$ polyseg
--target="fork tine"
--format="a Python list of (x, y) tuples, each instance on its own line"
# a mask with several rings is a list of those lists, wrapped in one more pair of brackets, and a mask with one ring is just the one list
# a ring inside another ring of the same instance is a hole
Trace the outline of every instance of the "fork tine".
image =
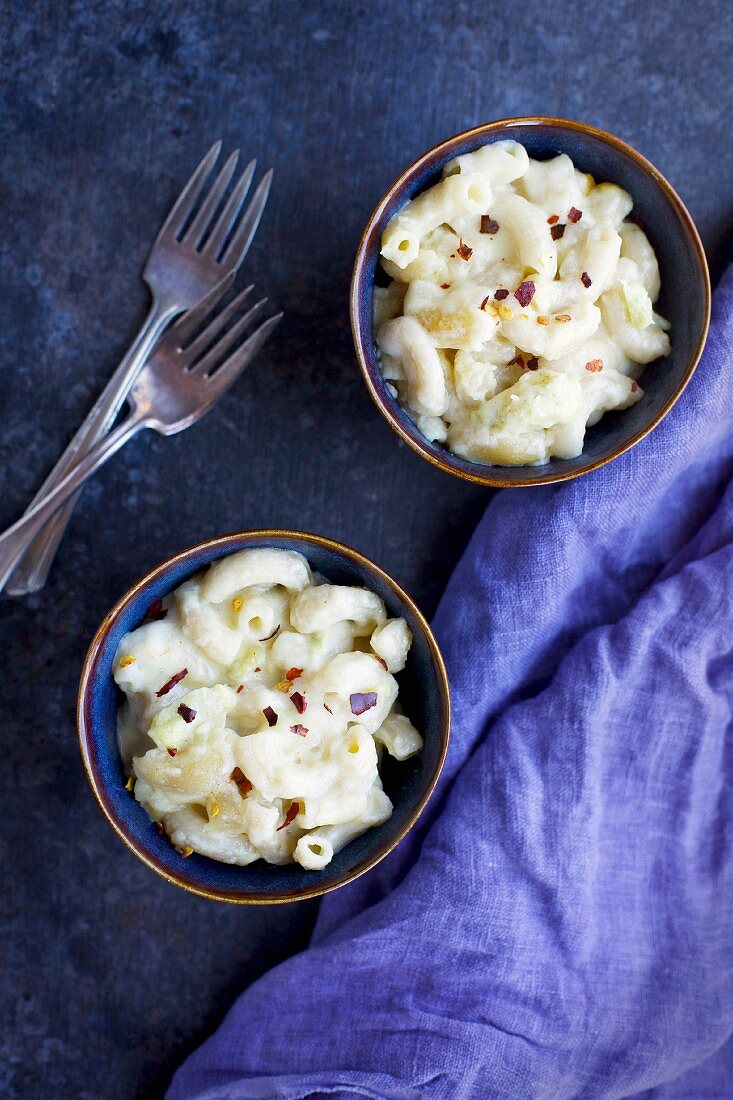
[(269, 192), (273, 174), (270, 169), (262, 179), (245, 213), (230, 242), (225, 249), (220, 262), (239, 267), (247, 253), (262, 216)]
[(251, 307), (248, 311), (217, 343), (192, 369), (203, 374), (209, 374), (223, 359), (227, 351), (234, 346), (254, 320), (261, 315), (268, 301), (266, 297), (261, 299)]
[(195, 248), (199, 245), (215, 214), (222, 200), (227, 187), (236, 167), (239, 154), (239, 149), (235, 151), (229, 156), (201, 205), (191, 225), (182, 239)]
[(185, 355), (188, 363), (194, 363), (198, 355), (202, 354), (211, 343), (216, 335), (229, 321), (241, 307), (254, 288), (252, 283), (233, 299), (222, 311), (212, 318), (206, 329), (189, 345), (185, 347)]
[(222, 141), (218, 140), (212, 146), (195, 170), (176, 201), (157, 236), (156, 242), (169, 232), (176, 235), (188, 217), (196, 201), (200, 195), (204, 184), (210, 173), (221, 151)]
[(202, 251), (216, 259), (228, 235), (235, 223), (251, 183), (256, 166), (256, 160), (252, 159), (242, 173), (215, 225)]
[(236, 276), (236, 272), (231, 271), (200, 300), (197, 305), (183, 314), (181, 318), (174, 323), (164, 337), (163, 341), (171, 340), (178, 349), (182, 347), (204, 321), (214, 306), (230, 288)]
[(283, 316), (282, 312), (271, 317), (252, 333), (248, 339), (212, 374), (207, 377), (208, 384), (216, 391), (214, 400), (219, 398), (236, 380), (262, 347), (279, 323)]

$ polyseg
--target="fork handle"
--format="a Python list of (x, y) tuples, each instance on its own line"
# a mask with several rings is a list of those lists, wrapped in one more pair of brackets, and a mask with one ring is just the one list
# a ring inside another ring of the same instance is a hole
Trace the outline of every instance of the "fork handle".
[[(110, 429), (127, 397), (135, 378), (162, 331), (173, 317), (182, 310), (177, 307), (154, 300), (146, 319), (133, 342), (100, 396), (29, 506), (29, 511), (46, 497)], [(17, 596), (36, 591), (44, 585), (57, 549), (78, 499), (78, 493), (55, 513), (21, 557), (8, 588), (8, 595)]]
[(29, 508), (23, 516), (0, 536), (0, 592), (20, 558), (45, 526), (89, 477), (111, 457), (138, 431), (147, 426), (145, 415), (135, 408), (126, 420), (102, 439), (96, 446), (92, 447), (43, 499)]

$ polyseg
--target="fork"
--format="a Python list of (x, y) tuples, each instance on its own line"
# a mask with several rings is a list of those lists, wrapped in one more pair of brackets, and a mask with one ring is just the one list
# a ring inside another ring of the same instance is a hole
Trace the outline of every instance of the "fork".
[(229, 324), (239, 312), (253, 289), (248, 287), (216, 314), (211, 313), (234, 281), (235, 272), (231, 272), (210, 291), (199, 304), (172, 325), (139, 372), (129, 392), (130, 412), (126, 419), (87, 452), (56, 486), (0, 537), (0, 591), (5, 584), (20, 557), (43, 527), (90, 476), (140, 430), (150, 427), (163, 435), (172, 435), (185, 429), (205, 415), (230, 387), (265, 343), (282, 317), (282, 313), (275, 314), (263, 322), (238, 346), (247, 329), (262, 315), (267, 299), (258, 300), (235, 324)]
[[(237, 165), (238, 149), (229, 156), (205, 197), (205, 185), (221, 152), (222, 142), (217, 141), (199, 164), (174, 205), (153, 244), (142, 275), (153, 298), (148, 316), (119, 366), (49, 476), (35, 496), (31, 505), (40, 502), (111, 428), (127, 396), (132, 383), (155, 342), (174, 317), (195, 305), (226, 273), (237, 270), (246, 255), (260, 221), (269, 192), (272, 170), (265, 174), (240, 220), (240, 212), (254, 175), (256, 162), (252, 160), (244, 169), (222, 209), (222, 202)], [(7, 590), (12, 596), (37, 591), (44, 583), (79, 494), (58, 510), (24, 555)]]

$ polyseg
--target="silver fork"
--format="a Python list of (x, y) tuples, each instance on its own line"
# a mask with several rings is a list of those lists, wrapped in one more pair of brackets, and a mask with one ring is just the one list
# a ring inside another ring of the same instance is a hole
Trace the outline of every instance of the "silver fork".
[[(31, 503), (39, 503), (111, 428), (148, 353), (172, 318), (195, 305), (226, 273), (237, 270), (246, 255), (262, 215), (270, 187), (272, 172), (265, 174), (243, 216), (239, 216), (256, 168), (254, 159), (246, 166), (221, 211), (222, 202), (237, 165), (238, 150), (232, 152), (206, 195), (205, 186), (221, 151), (221, 141), (217, 141), (199, 164), (177, 200), (155, 240), (142, 275), (153, 298), (148, 316), (119, 366), (81, 426)], [(9, 595), (20, 595), (40, 589), (44, 584), (57, 549), (78, 498), (78, 494), (58, 511), (32, 544), (17, 567), (8, 589)], [(198, 202), (198, 211), (187, 226)]]
[(231, 285), (235, 275), (233, 271), (169, 329), (138, 374), (129, 393), (130, 413), (126, 419), (86, 453), (56, 487), (0, 537), (0, 591), (5, 584), (18, 560), (40, 530), (89, 477), (136, 433), (149, 427), (166, 436), (180, 432), (200, 419), (225, 393), (264, 344), (282, 317), (281, 313), (269, 317), (242, 342), (242, 337), (264, 310), (267, 299), (260, 300), (232, 325), (253, 288), (247, 288), (216, 314), (212, 311)]

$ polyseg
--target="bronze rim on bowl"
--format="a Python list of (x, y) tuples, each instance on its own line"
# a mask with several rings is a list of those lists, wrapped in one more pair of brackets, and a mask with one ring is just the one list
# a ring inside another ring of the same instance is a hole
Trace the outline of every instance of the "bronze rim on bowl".
[[(497, 120), (469, 129), (442, 141), (414, 160), (381, 198), (363, 231), (357, 251), (350, 289), (350, 317), (353, 340), (362, 376), (372, 399), (391, 427), (413, 451), (441, 470), (474, 483), (494, 488), (546, 485), (573, 479), (598, 469), (627, 451), (648, 435), (670, 411), (686, 387), (701, 357), (707, 337), (711, 312), (711, 286), (706, 256), (695, 224), (683, 201), (665, 177), (638, 151), (618, 137), (591, 125), (572, 120), (547, 116), (528, 116)], [(638, 432), (606, 454), (580, 469), (559, 470), (555, 473), (533, 474), (532, 467), (512, 467), (527, 471), (521, 481), (509, 481), (497, 472), (501, 467), (486, 465), (486, 473), (478, 473), (458, 467), (450, 461), (450, 452), (443, 458), (406, 430), (391, 402), (379, 391), (371, 375), (363, 348), (366, 342), (374, 342), (372, 327), (364, 334), (359, 320), (359, 290), (371, 241), (385, 210), (420, 166), (433, 159), (438, 166), (449, 159), (455, 146), (475, 138), (488, 137), (511, 127), (546, 126), (587, 134), (602, 141), (624, 154), (654, 180), (666, 196), (684, 224), (697, 255), (704, 291), (704, 321), (701, 334), (678, 386), (665, 403)]]
[[(206, 540), (171, 556), (144, 575), (120, 598), (104, 618), (94, 636), (84, 661), (77, 700), (77, 730), (85, 773), (99, 808), (119, 838), (145, 865), (169, 882), (199, 896), (230, 903), (263, 905), (287, 903), (317, 897), (355, 880), (368, 871), (393, 851), (413, 827), (427, 805), (442, 771), (449, 745), (451, 713), (449, 684), (445, 664), (429, 624), (415, 602), (402, 586), (367, 556), (346, 545), (323, 536), (287, 529), (263, 529), (233, 533)], [(346, 558), (368, 574), (372, 571), (407, 606), (423, 630), (436, 671), (442, 712), (440, 718), (440, 752), (428, 784), (422, 792), (406, 824), (396, 836), (388, 838), (373, 855), (366, 857), (331, 883), (320, 885), (315, 880), (313, 885), (289, 894), (269, 895), (259, 892), (212, 890), (186, 877), (172, 873), (135, 844), (120, 825), (106, 798), (105, 788), (89, 749), (88, 731), (90, 723), (88, 694), (92, 677), (93, 665), (110, 627), (130, 602), (151, 583), (159, 579), (174, 565), (195, 560), (202, 551), (221, 548), (223, 557), (230, 548), (244, 549), (242, 541), (291, 539), (324, 549)]]

